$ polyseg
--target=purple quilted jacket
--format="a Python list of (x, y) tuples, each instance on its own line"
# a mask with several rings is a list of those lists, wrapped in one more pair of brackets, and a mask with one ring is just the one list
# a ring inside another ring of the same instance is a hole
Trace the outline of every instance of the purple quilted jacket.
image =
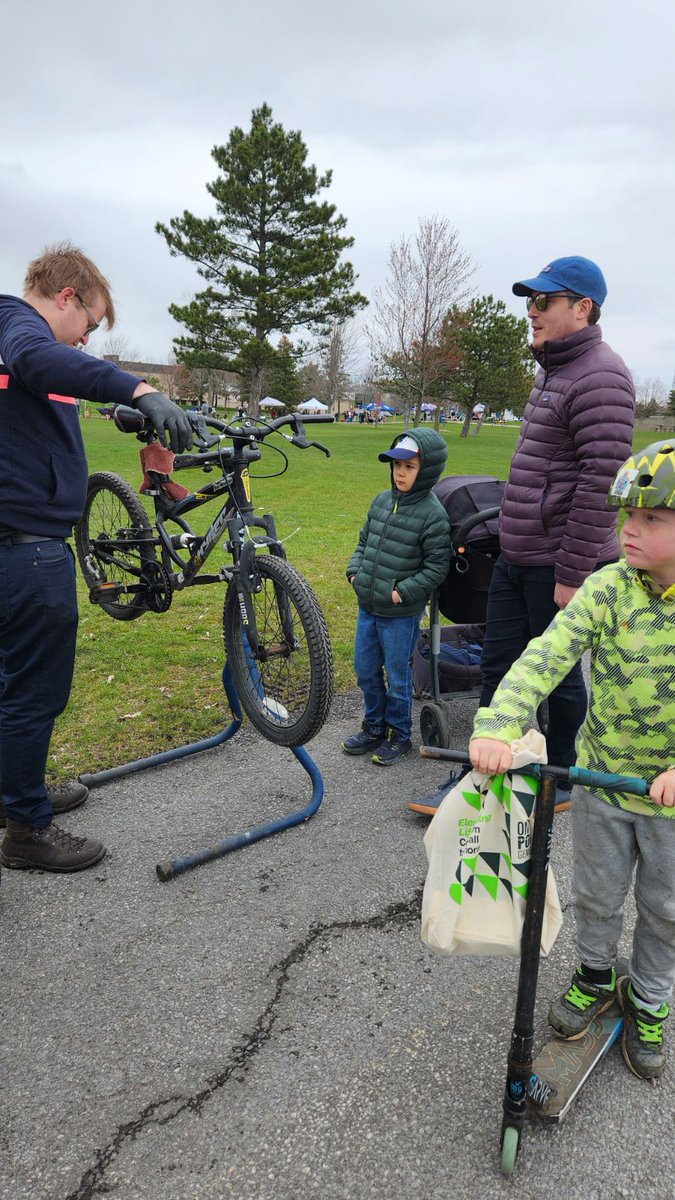
[(521, 434), (511, 465), (500, 517), (500, 546), (506, 561), (527, 566), (555, 564), (556, 581), (571, 587), (579, 586), (598, 564), (618, 558), (617, 512), (608, 508), (605, 500), (616, 472), (632, 451), (635, 397), (633, 380), (623, 360), (604, 342), (597, 324), (560, 341), (547, 342), (535, 355), (541, 367), (525, 411)]

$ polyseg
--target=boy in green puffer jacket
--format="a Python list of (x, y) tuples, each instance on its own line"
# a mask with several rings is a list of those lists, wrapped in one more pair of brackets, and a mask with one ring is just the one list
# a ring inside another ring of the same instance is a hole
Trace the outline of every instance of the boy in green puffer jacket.
[(390, 464), (391, 488), (375, 496), (346, 573), (356, 592), (359, 604), (355, 643), (355, 667), (358, 684), (364, 694), (365, 714), (361, 731), (342, 742), (342, 749), (350, 755), (372, 754), (372, 762), (384, 766), (393, 765), (412, 749), (412, 657), (419, 633), (420, 618), (433, 589), (442, 583), (449, 569), (450, 531), (448, 516), (432, 489), (444, 470), (448, 452), (444, 439), (434, 430), (416, 428), (406, 431), (378, 460)]

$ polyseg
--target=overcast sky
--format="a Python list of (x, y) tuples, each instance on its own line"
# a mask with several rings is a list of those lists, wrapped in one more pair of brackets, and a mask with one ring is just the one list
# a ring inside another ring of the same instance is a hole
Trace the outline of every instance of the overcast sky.
[[(20, 294), (26, 263), (51, 241), (69, 238), (84, 249), (111, 279), (119, 314), (116, 331), (147, 360), (166, 361), (178, 328), (166, 310), (203, 286), (189, 263), (171, 257), (153, 225), (188, 210), (203, 216), (214, 211), (204, 185), (217, 174), (210, 149), (226, 142), (233, 125), (249, 128), (251, 110), (266, 101), (286, 129), (300, 129), (318, 171), (333, 168), (333, 185), (326, 195), (346, 217), (360, 289), (370, 296), (385, 281), (388, 245), (402, 234), (414, 234), (419, 216), (447, 216), (476, 265), (477, 293), (491, 293), (520, 315), (525, 309), (510, 293), (513, 280), (534, 274), (553, 257), (579, 253), (598, 261), (609, 286), (602, 322), (604, 335), (641, 379), (657, 376), (670, 388), (675, 374), (674, 95), (675, 6), (671, 0), (568, 0), (561, 5), (539, 0), (285, 0), (113, 0), (21, 0), (3, 7), (0, 160), (0, 290)], [(92, 350), (103, 352), (105, 333), (93, 337)]]

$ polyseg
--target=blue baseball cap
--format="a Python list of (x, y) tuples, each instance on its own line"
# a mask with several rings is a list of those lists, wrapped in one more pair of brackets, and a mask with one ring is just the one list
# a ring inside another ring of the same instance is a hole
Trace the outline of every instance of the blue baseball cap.
[(400, 439), (391, 449), (378, 455), (379, 461), (384, 462), (391, 460), (408, 460), (416, 455), (420, 454), (420, 448), (416, 441), (410, 436), (406, 435)]
[(545, 266), (536, 277), (514, 283), (512, 290), (515, 295), (524, 296), (561, 290), (570, 291), (581, 297), (589, 297), (601, 307), (607, 295), (607, 286), (602, 271), (592, 260), (579, 256), (571, 256), (557, 259)]

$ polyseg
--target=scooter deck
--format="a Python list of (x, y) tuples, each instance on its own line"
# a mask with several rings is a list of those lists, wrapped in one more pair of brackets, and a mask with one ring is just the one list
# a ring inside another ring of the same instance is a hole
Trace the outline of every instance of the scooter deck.
[(621, 1035), (623, 1019), (617, 1002), (609, 1010), (594, 1019), (586, 1033), (579, 1039), (572, 1041), (553, 1038), (547, 1043), (533, 1062), (531, 1079), (528, 1091), (528, 1103), (530, 1110), (543, 1119), (554, 1122), (562, 1121), (595, 1067)]

